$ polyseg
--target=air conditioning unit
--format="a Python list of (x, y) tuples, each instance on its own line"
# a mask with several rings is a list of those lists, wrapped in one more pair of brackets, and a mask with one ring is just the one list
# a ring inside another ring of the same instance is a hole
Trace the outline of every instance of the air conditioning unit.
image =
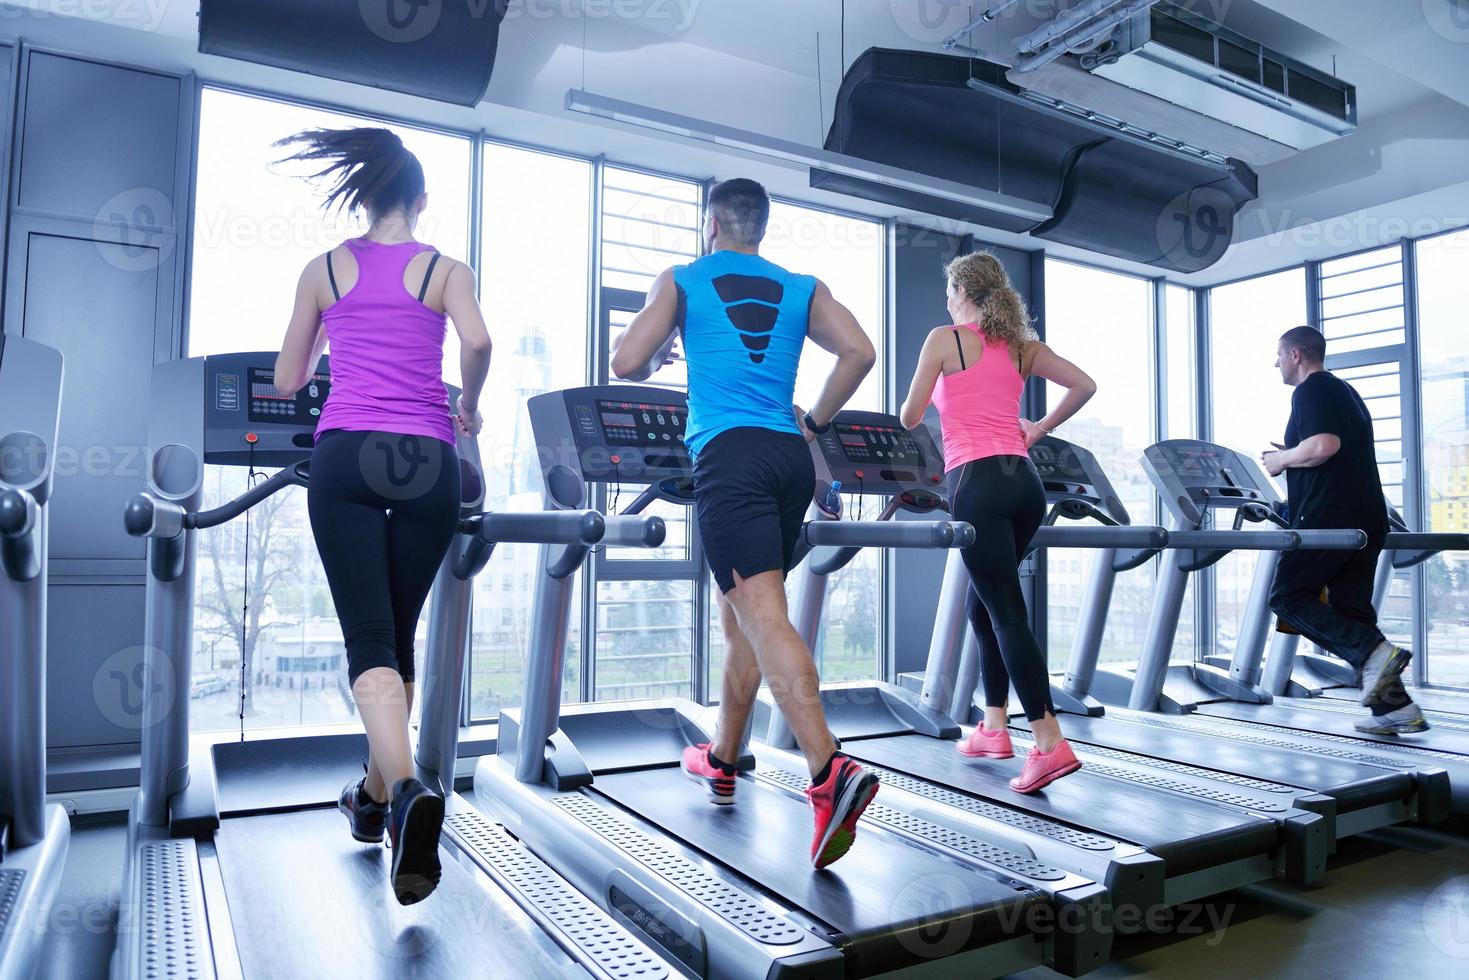
[(1143, 10), (1119, 25), (1106, 44), (1080, 57), (1080, 67), (1128, 87), (1296, 149), (1317, 146), (1353, 132), (1358, 124), (1355, 87), (1195, 14), (1175, 3), (1163, 2)]

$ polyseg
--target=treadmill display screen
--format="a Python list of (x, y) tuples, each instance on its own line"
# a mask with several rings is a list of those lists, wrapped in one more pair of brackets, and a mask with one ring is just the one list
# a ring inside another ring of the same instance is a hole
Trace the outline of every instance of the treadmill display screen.
[(1215, 487), (1224, 486), (1252, 490), (1259, 490), (1248, 471), (1241, 472), (1235, 464), (1234, 454), (1218, 447), (1202, 443), (1187, 443), (1182, 445), (1166, 447), (1165, 461), (1186, 487)]
[(598, 400), (596, 405), (606, 445), (610, 447), (649, 447), (682, 448), (684, 440), (685, 410), (677, 405), (649, 403), (616, 402)]
[(882, 462), (891, 465), (902, 465), (921, 470), (924, 466), (923, 454), (917, 442), (908, 431), (900, 427), (838, 423), (835, 427), (838, 440), (847, 461), (854, 463)]
[(1091, 483), (1088, 474), (1073, 450), (1068, 444), (1063, 447), (1041, 441), (1029, 450), (1030, 457), (1043, 480), (1082, 484)]
[(297, 425), (314, 429), (318, 421), (330, 390), (330, 382), (327, 375), (313, 375), (305, 386), (292, 397), (283, 396), (275, 386), (273, 369), (249, 368), (248, 382), (249, 399), (248, 408), (248, 421), (255, 422)]

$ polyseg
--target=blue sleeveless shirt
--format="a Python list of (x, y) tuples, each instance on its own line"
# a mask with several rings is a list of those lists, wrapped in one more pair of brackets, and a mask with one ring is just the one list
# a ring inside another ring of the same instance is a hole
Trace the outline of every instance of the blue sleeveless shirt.
[(736, 427), (755, 427), (800, 435), (792, 410), (798, 364), (808, 330), (809, 316), (817, 280), (810, 276), (796, 275), (757, 255), (721, 250), (674, 270), (688, 377), (688, 413), (685, 443), (694, 456), (719, 433)]

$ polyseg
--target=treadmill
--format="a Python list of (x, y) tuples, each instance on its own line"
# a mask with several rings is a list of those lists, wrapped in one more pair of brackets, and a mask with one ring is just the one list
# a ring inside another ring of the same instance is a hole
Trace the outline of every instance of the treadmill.
[[(1272, 810), (1222, 804), (1223, 789), (1209, 791), (1183, 782), (1090, 761), (1084, 769), (1034, 794), (1017, 794), (1008, 787), (1024, 760), (970, 760), (954, 751), (961, 729), (952, 716), (955, 689), (975, 678), (959, 679), (960, 648), (971, 631), (962, 611), (969, 581), (958, 553), (950, 552), (922, 692), (877, 681), (825, 683), (820, 691), (830, 726), (847, 754), (874, 769), (887, 787), (877, 800), (896, 810), (1034, 847), (1037, 858), (1074, 868), (1095, 868), (1097, 859), (1116, 859), (1124, 846), (1146, 870), (1120, 862), (1096, 877), (1111, 889), (1114, 907), (1135, 911), (1175, 905), (1277, 875), (1299, 883), (1315, 880), (1324, 864), (1327, 843), (1322, 817), (1287, 806)], [(945, 509), (942, 459), (927, 427), (905, 431), (894, 415), (844, 410), (813, 446), (819, 484), (839, 481), (843, 490), (888, 499), (881, 520), (925, 509), (919, 487)], [(816, 637), (827, 577), (855, 557), (854, 547), (809, 560), (797, 570), (794, 622), (810, 644)], [(755, 754), (796, 765), (791, 734), (768, 697), (762, 697), (765, 743)], [(1098, 530), (1123, 547), (1158, 548), (1167, 540), (1161, 527), (1077, 529), (1083, 539), (1099, 540)], [(909, 448), (903, 460), (873, 460), (873, 446), (857, 437), (871, 431), (902, 434)], [(1079, 865), (1060, 852), (1059, 842), (1094, 851), (1091, 864)], [(1047, 842), (1046, 851), (1013, 833), (1018, 824)], [(1043, 541), (1060, 529), (1041, 529)]]
[[(755, 758), (742, 748), (737, 805), (716, 807), (688, 782), (679, 765), (685, 746), (710, 740), (702, 708), (684, 698), (562, 706), (561, 683), (575, 572), (585, 550), (546, 546), (539, 561), (523, 707), (502, 710), (497, 755), (481, 757), (475, 772), (476, 800), (539, 855), (692, 978), (824, 978), (880, 976), (916, 969), (979, 977), (994, 977), (1045, 963), (1075, 975), (1100, 964), (1108, 947), (1099, 887), (1058, 870), (1053, 884), (1069, 885), (1081, 903), (1074, 928), (1054, 928), (1057, 893), (984, 859), (984, 848), (952, 834), (954, 846), (925, 837), (925, 821), (903, 831), (870, 821), (853, 851), (824, 872), (810, 867), (811, 813), (799, 787), (754, 775)], [(549, 511), (580, 508), (587, 485), (615, 483), (646, 487), (623, 514), (638, 514), (656, 499), (686, 506), (692, 495), (690, 459), (682, 440), (687, 398), (682, 392), (648, 386), (610, 385), (556, 391), (532, 397), (528, 404)], [(969, 525), (927, 522), (879, 529), (887, 538), (944, 547), (970, 539)], [(808, 525), (807, 544), (843, 543), (843, 527)]]
[[(1158, 731), (1180, 732), (1203, 729), (1235, 741), (1251, 756), (1273, 746), (1307, 752), (1319, 761), (1331, 759), (1409, 775), (1417, 791), (1404, 818), (1431, 824), (1453, 813), (1469, 812), (1469, 773), (1462, 768), (1469, 760), (1448, 752), (1425, 748), (1396, 748), (1389, 739), (1349, 738), (1353, 717), (1275, 703), (1272, 694), (1261, 686), (1261, 658), (1269, 619), (1268, 596), (1277, 557), (1267, 550), (1256, 568), (1235, 651), (1227, 669), (1210, 663), (1170, 664), (1188, 572), (1218, 560), (1219, 553), (1177, 550), (1163, 563), (1144, 647), (1135, 670), (1112, 665), (1096, 666), (1095, 647), (1074, 659), (1066, 680), (1066, 691), (1077, 698), (1091, 694), (1109, 704), (1128, 707), (1130, 720)], [(1251, 457), (1201, 440), (1169, 440), (1147, 448), (1142, 461), (1176, 527), (1169, 533), (1175, 541), (1194, 534), (1232, 534), (1242, 539), (1284, 534), (1292, 539), (1285, 549), (1358, 547), (1361, 531), (1284, 529), (1275, 486)], [(1240, 532), (1198, 531), (1205, 524), (1233, 511), (1237, 527), (1246, 520), (1276, 524), (1276, 531)], [(1189, 717), (1164, 717), (1149, 712)]]
[(17, 335), (0, 332), (0, 980), (26, 980), (36, 974), (69, 844), (70, 824), (63, 806), (46, 804), (46, 657), (48, 520), (58, 436), (64, 359), (58, 351)]
[[(1407, 773), (1385, 770), (1364, 760), (1322, 754), (1299, 742), (1267, 740), (1246, 744), (1220, 737), (1189, 720), (1161, 719), (1120, 706), (1123, 685), (1117, 682), (1109, 709), (1091, 695), (1109, 605), (1117, 574), (1146, 562), (1159, 552), (1106, 547), (1096, 550), (1065, 679), (1052, 693), (1057, 712), (1067, 715), (1063, 728), (1082, 758), (1099, 755), (1106, 764), (1121, 764), (1169, 774), (1167, 778), (1197, 780), (1253, 808), (1266, 805), (1266, 816), (1283, 804), (1318, 813), (1327, 821), (1330, 841), (1412, 819), (1437, 819), (1446, 804), (1443, 783), (1421, 795), (1418, 782)], [(1091, 520), (1102, 524), (1093, 534), (1128, 525), (1130, 517), (1094, 455), (1082, 447), (1048, 436), (1031, 450), (1051, 507), (1047, 522)], [(1225, 550), (1300, 547), (1294, 532), (1215, 531), (1183, 526), (1170, 532), (1159, 591), (1163, 607), (1155, 610), (1153, 625), (1171, 653), (1177, 614), (1168, 603), (1180, 569), (1193, 569), (1222, 556)], [(1051, 528), (1054, 546), (1064, 546), (1081, 526)], [(1111, 681), (1131, 676), (1123, 668), (1107, 667), (1102, 675)], [(1030, 724), (1020, 715), (1011, 724), (1027, 730)], [(1229, 682), (1210, 673), (1208, 678), (1222, 688)], [(1264, 601), (1265, 593), (1257, 592), (1251, 601)], [(1358, 543), (1350, 534), (1341, 543)], [(1264, 550), (1267, 559), (1279, 551)]]
[[(336, 796), (367, 752), (362, 735), (214, 743), (189, 737), (196, 533), (234, 519), (286, 487), (306, 487), (317, 419), (331, 387), (328, 361), (295, 398), (283, 398), (275, 388), (273, 351), (180, 360), (154, 366), (149, 408), (148, 488), (127, 503), (127, 531), (148, 540), (146, 668), (153, 694), (145, 708), (140, 791), (130, 814), (119, 932), (111, 973), (114, 978), (424, 975), (625, 978), (671, 976), (665, 961), (496, 826), (451, 793), (456, 744), (447, 737), (449, 718), (456, 722), (469, 613), (468, 586), (496, 540), (538, 540), (569, 535), (590, 542), (662, 534), (656, 519), (620, 529), (597, 514), (488, 515), (480, 513), (483, 485), (476, 443), (459, 440), (464, 496), (459, 533), (434, 585), (422, 696), (429, 737), (418, 746), (420, 775), (450, 795), (441, 850), (443, 879), (432, 897), (407, 909), (391, 895), (386, 848), (353, 841), (335, 808)], [(217, 509), (200, 511), (204, 465), (281, 467), (280, 471)]]

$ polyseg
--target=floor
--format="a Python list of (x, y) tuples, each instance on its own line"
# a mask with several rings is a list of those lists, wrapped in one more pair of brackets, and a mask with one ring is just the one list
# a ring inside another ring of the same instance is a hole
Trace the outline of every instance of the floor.
[[(1268, 976), (1275, 978), (1469, 975), (1469, 835), (1409, 827), (1380, 831), (1343, 842), (1322, 886), (1306, 890), (1273, 883), (1246, 887), (1182, 911), (1173, 934), (1119, 940), (1112, 962), (1087, 976), (1100, 979), (1145, 974), (1162, 977), (1225, 978)], [(40, 980), (83, 980), (107, 976), (126, 829), (118, 821), (77, 820)], [(1039, 968), (1020, 975), (1025, 980), (1042, 980), (1060, 975)]]

